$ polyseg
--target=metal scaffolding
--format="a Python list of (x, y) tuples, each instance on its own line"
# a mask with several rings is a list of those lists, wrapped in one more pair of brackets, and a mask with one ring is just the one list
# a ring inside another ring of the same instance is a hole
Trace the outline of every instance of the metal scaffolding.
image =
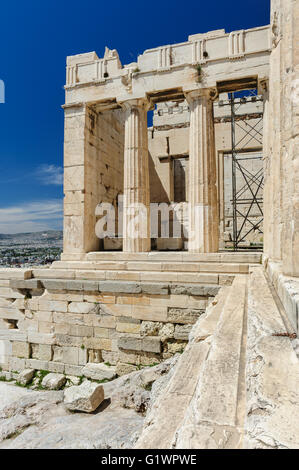
[[(250, 165), (250, 160), (262, 160), (263, 134), (263, 112), (258, 106), (253, 110), (247, 109), (250, 103), (254, 104), (258, 102), (263, 102), (262, 96), (257, 95), (257, 89), (228, 93), (228, 100), (219, 100), (218, 104), (219, 108), (224, 106), (229, 108), (230, 112), (223, 115), (217, 122), (231, 122), (231, 149), (224, 152), (231, 158), (231, 167), (232, 183), (230, 204), (231, 204), (230, 214), (227, 218), (232, 219), (232, 232), (230, 233), (231, 239), (228, 246), (235, 251), (251, 248), (258, 249), (262, 249), (263, 225), (263, 187), (264, 181), (262, 165)], [(249, 243), (247, 238), (253, 231), (261, 237), (254, 237), (257, 242)], [(252, 171), (253, 167), (258, 167), (256, 171)]]
[[(243, 162), (254, 158), (263, 158), (250, 155), (253, 149), (248, 149), (248, 144), (262, 148), (263, 113), (251, 115), (255, 118), (255, 123), (253, 126), (248, 120), (249, 115), (243, 116), (236, 112), (240, 110), (241, 106), (249, 101), (263, 101), (261, 96), (257, 96), (257, 89), (241, 93), (241, 97), (236, 101), (236, 96), (240, 93), (230, 93), (229, 98), (231, 113), (231, 137), (232, 147), (231, 151), (232, 175), (232, 192), (233, 230), (232, 236), (233, 248), (236, 251), (242, 249), (242, 244), (246, 238), (252, 231), (257, 231), (262, 237), (263, 209), (263, 168), (253, 173), (246, 168)], [(236, 129), (238, 126), (243, 132), (243, 136), (236, 142)], [(242, 181), (241, 187), (237, 187), (237, 178)], [(258, 218), (251, 215), (254, 210), (259, 214)], [(262, 248), (262, 244), (260, 247), (254, 245), (254, 249)]]

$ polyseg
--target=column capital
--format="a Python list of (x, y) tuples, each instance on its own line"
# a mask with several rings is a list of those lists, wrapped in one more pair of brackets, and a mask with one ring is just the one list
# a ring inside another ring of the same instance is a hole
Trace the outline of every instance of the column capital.
[(146, 98), (145, 97), (143, 98), (139, 98), (131, 99), (119, 102), (119, 103), (123, 109), (128, 110), (128, 109), (141, 108), (146, 110), (147, 111), (152, 107), (152, 103)]
[(218, 92), (216, 87), (212, 87), (208, 88), (202, 88), (195, 90), (190, 91), (186, 91), (184, 94), (187, 101), (189, 103), (196, 99), (204, 98), (204, 97), (212, 101), (214, 101), (218, 96)]

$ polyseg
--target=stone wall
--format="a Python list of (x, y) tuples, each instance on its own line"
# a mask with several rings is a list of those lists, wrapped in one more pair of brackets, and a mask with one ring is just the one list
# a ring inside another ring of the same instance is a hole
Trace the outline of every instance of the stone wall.
[(272, 52), (270, 58), (269, 102), (267, 106), (268, 119), (264, 158), (265, 162), (265, 231), (266, 235), (265, 244), (265, 255), (275, 261), (281, 261), (283, 273), (290, 276), (299, 276), (299, 237), (298, 195), (299, 181), (298, 160), (299, 156), (298, 147), (298, 73), (299, 67), (298, 44), (299, 22), (299, 3), (293, 0), (272, 0), (271, 16), (272, 34)]
[(64, 252), (73, 253), (80, 253), (99, 250), (100, 242), (95, 233), (96, 218), (95, 211), (97, 204), (104, 202), (116, 204), (117, 195), (123, 192), (123, 165), (124, 143), (124, 116), (122, 111), (112, 110), (101, 112), (91, 107), (85, 106), (74, 106), (65, 109), (65, 135), (64, 158), (64, 190), (65, 194), (64, 207)]
[(142, 367), (156, 364), (178, 352), (182, 352), (186, 344), (191, 327), (205, 310), (209, 300), (217, 294), (220, 285), (214, 284), (189, 284), (107, 281), (101, 281), (65, 279), (34, 279), (31, 270), (13, 269), (0, 271), (0, 365), (4, 370), (17, 371), (30, 368), (81, 376), (83, 367), (88, 363), (105, 363), (114, 368), (116, 374), (121, 375)]

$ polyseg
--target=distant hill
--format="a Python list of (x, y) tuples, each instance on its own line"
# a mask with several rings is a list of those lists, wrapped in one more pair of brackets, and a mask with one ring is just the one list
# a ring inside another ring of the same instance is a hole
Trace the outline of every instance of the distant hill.
[(49, 230), (48, 231), (34, 232), (23, 233), (11, 234), (0, 234), (0, 240), (10, 240), (14, 239), (15, 240), (20, 239), (18, 240), (26, 239), (30, 238), (32, 241), (45, 240), (43, 241), (58, 240), (62, 240), (63, 236), (63, 231)]

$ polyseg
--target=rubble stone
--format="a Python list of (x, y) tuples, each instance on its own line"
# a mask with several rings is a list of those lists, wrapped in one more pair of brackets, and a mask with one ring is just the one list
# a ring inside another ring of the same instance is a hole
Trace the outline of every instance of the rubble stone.
[(102, 386), (96, 383), (91, 382), (87, 380), (78, 386), (74, 386), (67, 388), (64, 392), (64, 404), (66, 408), (72, 411), (80, 411), (88, 413), (95, 411), (104, 400), (104, 391)]
[(42, 382), (42, 386), (50, 390), (59, 390), (64, 386), (66, 382), (66, 378), (64, 374), (49, 373), (43, 378)]

